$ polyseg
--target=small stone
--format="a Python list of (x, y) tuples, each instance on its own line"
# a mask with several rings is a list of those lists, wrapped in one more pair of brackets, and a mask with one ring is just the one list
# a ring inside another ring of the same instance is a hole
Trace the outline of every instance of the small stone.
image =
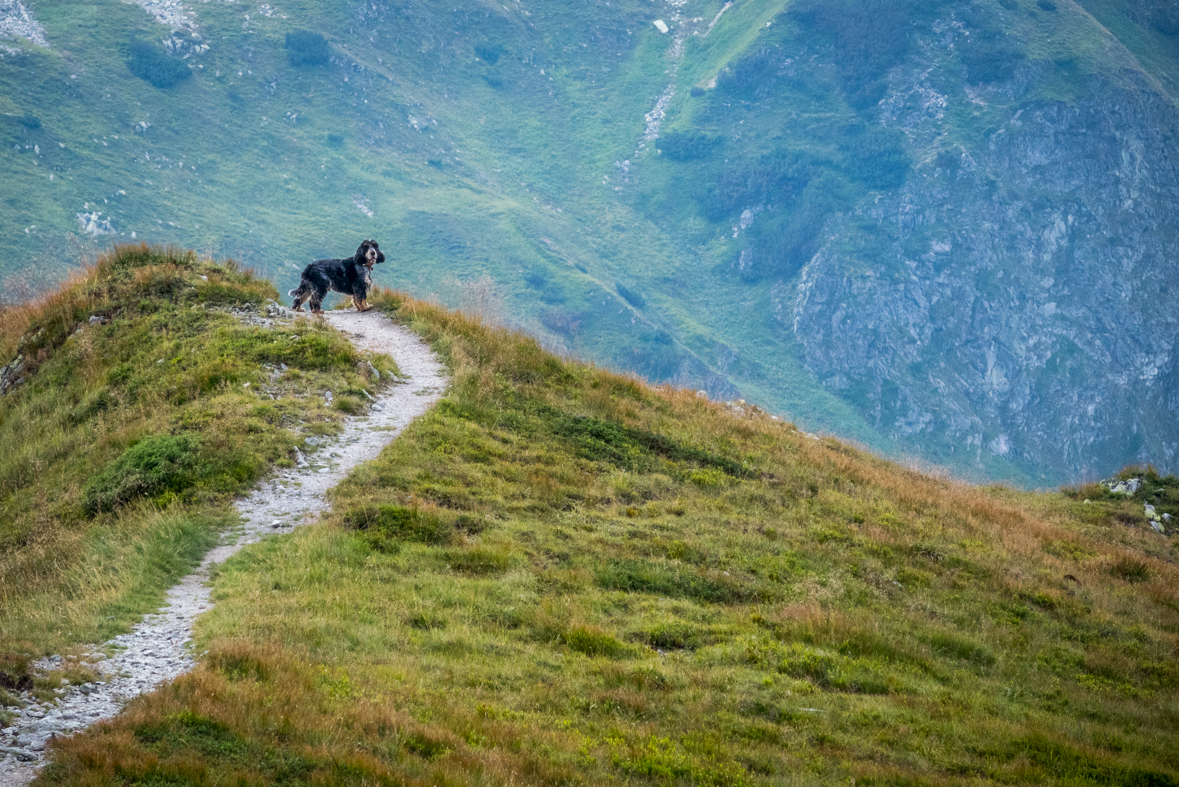
[(1161, 523), (1155, 520), (1150, 520), (1150, 524), (1153, 529), (1157, 532), (1161, 534), (1165, 534), (1165, 529)]
[(1164, 513), (1161, 518), (1165, 522), (1169, 524), (1172, 519), (1172, 515), (1169, 513)]

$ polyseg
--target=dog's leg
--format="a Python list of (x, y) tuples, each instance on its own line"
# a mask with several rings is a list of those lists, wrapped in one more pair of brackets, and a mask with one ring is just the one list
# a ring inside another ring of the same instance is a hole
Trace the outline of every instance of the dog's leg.
[(319, 293), (314, 293), (311, 298), (309, 304), (312, 313), (317, 314), (323, 314), (321, 306), (322, 306), (323, 296), (319, 295)]
[(299, 312), (303, 312), (302, 304), (307, 297), (308, 294), (302, 282), (299, 287), (289, 291), (289, 296), (293, 297), (293, 311)]

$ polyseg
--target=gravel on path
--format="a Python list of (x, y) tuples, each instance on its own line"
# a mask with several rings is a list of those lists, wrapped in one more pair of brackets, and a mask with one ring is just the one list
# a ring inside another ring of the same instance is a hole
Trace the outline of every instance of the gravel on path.
[[(116, 715), (128, 701), (191, 669), (196, 664), (190, 646), (195, 618), (212, 607), (209, 571), (246, 545), (317, 520), (320, 513), (330, 507), (326, 494), (356, 465), (372, 459), (416, 417), (426, 412), (441, 396), (449, 382), (444, 369), (421, 338), (376, 311), (361, 313), (350, 310), (325, 313), (326, 322), (346, 334), (359, 349), (383, 353), (395, 358), (404, 381), (390, 386), (375, 398), (368, 415), (348, 419), (341, 435), (320, 444), (320, 450), (292, 469), (277, 473), (236, 504), (244, 526), (230, 535), (237, 537), (212, 549), (196, 569), (168, 592), (165, 607), (149, 616), (131, 632), (108, 641), (83, 657), (106, 681), (65, 688), (54, 703), (39, 704), (26, 694), (26, 706), (10, 726), (0, 731), (0, 786), (25, 787), (35, 776), (45, 756), (46, 743), (54, 737), (68, 735)], [(60, 655), (37, 661), (36, 668), (46, 670), (61, 665)], [(99, 651), (118, 651), (109, 658)]]

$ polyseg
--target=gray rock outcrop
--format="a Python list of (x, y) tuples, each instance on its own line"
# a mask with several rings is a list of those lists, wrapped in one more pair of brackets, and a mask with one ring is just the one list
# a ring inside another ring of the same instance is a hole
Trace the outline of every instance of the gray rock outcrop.
[[(1093, 77), (1082, 97), (1070, 104), (1037, 100), (1022, 105), (978, 144), (946, 146), (942, 138), (949, 128), (925, 103), (892, 114), (890, 121), (939, 152), (918, 165), (905, 186), (866, 205), (831, 229), (828, 241), (806, 267), (794, 301), (792, 330), (803, 346), (807, 367), (837, 393), (851, 389), (873, 424), (884, 433), (913, 445), (934, 435), (980, 461), (984, 452), (1047, 470), (1050, 481), (1102, 474), (1123, 464), (1149, 461), (1172, 473), (1179, 467), (1179, 371), (1175, 351), (1179, 328), (1179, 115), (1175, 103), (1140, 76), (1116, 83)], [(860, 264), (866, 258), (887, 260), (885, 266)], [(881, 254), (880, 238), (891, 239)]]

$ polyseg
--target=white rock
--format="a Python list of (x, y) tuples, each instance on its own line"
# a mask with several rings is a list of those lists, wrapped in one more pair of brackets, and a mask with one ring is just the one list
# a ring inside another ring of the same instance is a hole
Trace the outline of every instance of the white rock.
[(114, 235), (118, 233), (111, 225), (110, 220), (101, 218), (101, 211), (93, 211), (89, 212), (81, 212), (76, 214), (80, 226), (83, 233), (92, 237), (98, 237), (104, 235)]
[(661, 33), (666, 34), (669, 32), (669, 26), (662, 20), (658, 19), (654, 20), (653, 24)]
[(20, 0), (0, 0), (0, 38), (24, 38), (41, 47), (48, 47), (44, 29), (32, 16)]

